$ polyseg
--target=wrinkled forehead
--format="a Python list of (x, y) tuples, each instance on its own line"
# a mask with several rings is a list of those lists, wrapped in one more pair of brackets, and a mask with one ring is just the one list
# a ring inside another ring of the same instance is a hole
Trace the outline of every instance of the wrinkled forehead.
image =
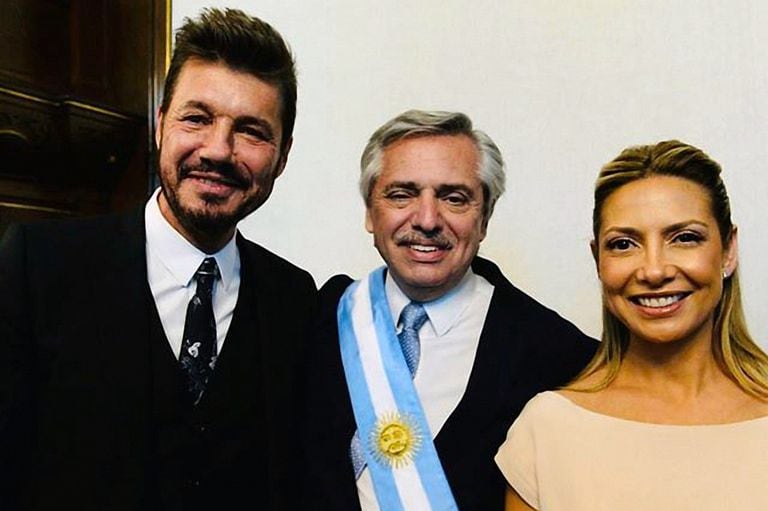
[(421, 183), (432, 185), (453, 184), (464, 184), (468, 186), (480, 186), (479, 163), (480, 156), (474, 141), (466, 135), (422, 135), (397, 140), (384, 148), (381, 160), (381, 172), (377, 180), (387, 182), (394, 180)]

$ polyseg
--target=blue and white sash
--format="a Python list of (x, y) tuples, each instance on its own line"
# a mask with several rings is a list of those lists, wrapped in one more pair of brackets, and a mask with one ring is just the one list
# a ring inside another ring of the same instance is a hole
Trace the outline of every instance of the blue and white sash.
[(383, 510), (458, 510), (435, 449), (431, 434), (408, 368), (401, 350), (384, 289), (384, 266), (370, 273), (368, 278), (351, 284), (341, 299), (337, 311), (337, 317), (343, 364), (359, 435), (373, 483), (379, 507)]

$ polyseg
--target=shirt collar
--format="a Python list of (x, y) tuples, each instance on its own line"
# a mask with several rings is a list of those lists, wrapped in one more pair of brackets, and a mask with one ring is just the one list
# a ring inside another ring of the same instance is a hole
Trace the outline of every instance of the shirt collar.
[[(442, 336), (458, 323), (463, 313), (471, 304), (476, 286), (477, 278), (470, 266), (460, 282), (446, 294), (439, 298), (422, 304), (427, 312), (428, 318), (438, 336)], [(397, 327), (401, 313), (410, 300), (397, 285), (389, 271), (387, 273), (385, 288), (392, 316)]]
[(236, 244), (236, 236), (233, 236), (223, 248), (214, 254), (207, 254), (193, 245), (171, 226), (162, 214), (157, 200), (161, 189), (157, 188), (148, 201), (145, 208), (145, 223), (147, 250), (151, 251), (182, 288), (188, 286), (201, 263), (207, 257), (215, 257), (218, 266), (222, 284), (226, 290), (232, 285), (234, 275), (239, 274), (240, 266), (239, 254)]

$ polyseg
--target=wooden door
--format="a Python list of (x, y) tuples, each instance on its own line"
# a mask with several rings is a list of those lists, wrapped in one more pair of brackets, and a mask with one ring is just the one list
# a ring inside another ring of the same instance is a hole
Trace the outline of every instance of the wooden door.
[(1, 0), (0, 5), (0, 231), (11, 221), (60, 216), (75, 216), (122, 210), (143, 202), (152, 183), (154, 113), (159, 101), (160, 88), (168, 60), (170, 37), (170, 0)]

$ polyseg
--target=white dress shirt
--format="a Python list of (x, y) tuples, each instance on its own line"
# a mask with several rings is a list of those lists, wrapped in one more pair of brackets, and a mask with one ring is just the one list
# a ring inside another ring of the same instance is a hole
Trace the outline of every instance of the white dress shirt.
[[(445, 295), (434, 301), (423, 303), (428, 319), (419, 331), (420, 345), (420, 358), (414, 381), (416, 392), (421, 402), (432, 437), (436, 437), (450, 415), (456, 408), (466, 389), (493, 292), (493, 287), (486, 279), (473, 273), (471, 267), (457, 286)], [(388, 272), (385, 283), (385, 291), (393, 319), (398, 323), (402, 311), (411, 300), (400, 290)], [(362, 511), (379, 511), (369, 470), (367, 466), (356, 483)]]
[(197, 282), (193, 277), (205, 257), (214, 257), (218, 266), (220, 277), (215, 281), (212, 300), (217, 334), (217, 353), (221, 352), (224, 340), (231, 322), (239, 291), (240, 281), (240, 259), (234, 236), (222, 249), (213, 254), (206, 254), (194, 246), (172, 227), (163, 216), (158, 205), (159, 187), (145, 205), (146, 252), (148, 281), (163, 328), (173, 353), (178, 358), (181, 347), (187, 308), (189, 302), (195, 294)]

